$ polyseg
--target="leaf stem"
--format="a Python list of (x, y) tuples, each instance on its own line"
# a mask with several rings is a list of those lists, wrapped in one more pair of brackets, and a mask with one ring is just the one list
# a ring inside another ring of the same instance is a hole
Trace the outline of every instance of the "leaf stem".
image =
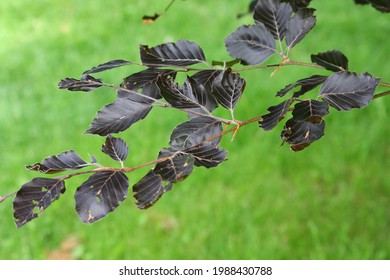
[(385, 96), (390, 95), (390, 90), (388, 91), (384, 91), (386, 92), (379, 93), (373, 96), (373, 100), (374, 99), (380, 98)]

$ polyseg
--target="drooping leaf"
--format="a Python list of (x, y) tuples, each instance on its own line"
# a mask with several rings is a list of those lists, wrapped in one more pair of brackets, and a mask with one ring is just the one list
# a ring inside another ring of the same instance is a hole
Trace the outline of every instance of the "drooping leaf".
[(151, 66), (187, 66), (203, 62), (206, 62), (206, 59), (202, 49), (196, 43), (185, 40), (180, 40), (175, 43), (165, 43), (152, 48), (145, 45), (140, 45), (140, 50), (141, 60), (143, 64)]
[[(158, 84), (161, 90), (161, 94), (167, 102), (176, 108), (183, 109), (195, 108), (199, 108), (204, 106), (206, 102), (206, 98), (203, 97), (204, 92), (199, 86), (192, 78), (188, 77), (181, 87), (171, 79), (167, 79), (163, 80)], [(207, 112), (207, 109), (202, 111), (203, 113)]]
[[(173, 80), (176, 76), (176, 70), (149, 68), (147, 69), (133, 74), (124, 79), (120, 86), (118, 90), (118, 97), (123, 98), (128, 98), (131, 100), (138, 102), (143, 102), (145, 98), (141, 96), (145, 95), (156, 99), (160, 99), (161, 97), (159, 88), (157, 84), (159, 80), (172, 78)], [(142, 89), (142, 95), (138, 91)]]
[(219, 76), (214, 79), (212, 93), (215, 98), (218, 102), (220, 104), (225, 108), (230, 110), (234, 110), (245, 88), (246, 83), (244, 79), (240, 77), (239, 73), (232, 73), (230, 69), (225, 70), (227, 71), (222, 72)]
[(173, 151), (182, 151), (189, 148), (199, 145), (205, 142), (211, 138), (214, 137), (211, 141), (208, 141), (214, 145), (218, 145), (221, 139), (221, 137), (215, 137), (220, 134), (222, 131), (222, 127), (221, 122), (211, 117), (205, 116), (197, 117), (183, 123), (177, 126), (173, 131), (170, 138), (170, 145)]
[(139, 209), (146, 209), (150, 207), (156, 203), (161, 197), (161, 196), (171, 188), (171, 184), (168, 184), (169, 187), (163, 187), (162, 182), (161, 176), (156, 174), (151, 170), (138, 182), (133, 186), (134, 197), (136, 200), (136, 204)]
[(358, 4), (370, 4), (377, 10), (384, 13), (389, 13), (390, 11), (390, 1), (386, 0), (355, 0), (355, 3)]
[(221, 148), (221, 147), (210, 142), (208, 142), (183, 150), (187, 153), (189, 153), (194, 157), (195, 161), (194, 164), (197, 166), (203, 166), (207, 168), (212, 168), (217, 166), (226, 160), (227, 152), (227, 151)]
[(153, 171), (156, 174), (160, 175), (163, 180), (166, 181), (175, 183), (183, 180), (190, 175), (193, 170), (194, 162), (194, 158), (191, 154), (183, 153), (178, 153), (174, 151), (167, 149), (161, 149), (160, 153), (158, 158), (160, 159), (168, 157), (165, 161), (159, 162), (155, 167)]
[(152, 108), (152, 105), (150, 100), (144, 97), (145, 103), (136, 102), (127, 98), (117, 98), (115, 102), (107, 105), (100, 111), (98, 112), (89, 129), (84, 133), (91, 134), (97, 134), (101, 136), (106, 136), (113, 133), (118, 133), (123, 131), (127, 129), (136, 122), (145, 118)]
[(75, 192), (76, 210), (80, 219), (84, 223), (92, 223), (104, 217), (117, 208), (122, 201), (124, 201), (127, 196), (129, 183), (127, 176), (121, 171), (102, 171), (94, 174), (87, 179)]
[(270, 31), (261, 25), (251, 25), (247, 26), (242, 26), (240, 27), (225, 39), (225, 45), (231, 57), (236, 58), (241, 60), (243, 64), (252, 65), (256, 64), (260, 64), (267, 60), (271, 55), (278, 51), (276, 49), (276, 44), (273, 36)]
[(313, 89), (317, 86), (321, 84), (326, 80), (328, 76), (314, 75), (312, 76), (307, 78), (301, 79), (296, 82), (292, 84), (287, 85), (286, 87), (281, 90), (277, 92), (276, 96), (282, 97), (286, 95), (288, 92), (297, 87), (301, 86), (301, 89), (293, 94), (293, 97), (297, 98), (298, 97)]
[(272, 130), (285, 116), (289, 109), (289, 108), (293, 101), (292, 99), (288, 99), (277, 105), (269, 107), (268, 109), (269, 113), (262, 116), (260, 117), (262, 118), (259, 122), (260, 127), (264, 129), (266, 131)]
[(110, 135), (108, 135), (105, 142), (102, 147), (102, 152), (103, 152), (108, 155), (113, 159), (117, 161), (122, 162), (127, 158), (128, 154), (128, 146), (124, 140), (120, 138), (116, 138)]
[(292, 8), (290, 4), (286, 3), (282, 3), (278, 0), (259, 0), (255, 6), (254, 17), (255, 22), (263, 24), (272, 34), (275, 40), (282, 41), (285, 35), (286, 31), (286, 27), (287, 23), (291, 17), (292, 13)]
[(81, 79), (68, 78), (62, 79), (58, 85), (59, 89), (66, 89), (70, 91), (83, 91), (88, 92), (100, 87), (103, 86), (102, 80), (101, 79), (97, 79), (89, 75), (83, 75)]
[(314, 100), (308, 99), (310, 100), (305, 100), (295, 104), (294, 109), (292, 112), (293, 118), (296, 121), (306, 121), (311, 122), (315, 124), (318, 124), (322, 122), (322, 117), (328, 114), (329, 112), (329, 106), (326, 102), (322, 102)]
[(293, 151), (300, 151), (309, 146), (313, 142), (318, 140), (324, 135), (325, 123), (324, 121), (318, 124), (313, 123), (308, 121), (297, 121), (293, 119), (289, 119), (286, 123), (281, 135), (282, 140), (290, 144)]
[(112, 60), (105, 63), (99, 65), (83, 72), (84, 76), (86, 74), (91, 74), (101, 72), (112, 69), (127, 65), (133, 64), (132, 62), (120, 59), (116, 59), (118, 60)]
[(286, 36), (286, 43), (288, 48), (291, 49), (303, 39), (310, 31), (316, 23), (316, 18), (314, 15), (314, 9), (304, 8), (306, 9), (299, 9), (293, 17), (289, 21), (287, 24), (287, 28), (285, 38)]
[(40, 178), (34, 178), (33, 180), (21, 186), (13, 202), (14, 214), (15, 221), (18, 228), (22, 227), (22, 226), (33, 219), (38, 217), (45, 209), (51, 205), (53, 201), (58, 199), (61, 194), (65, 192), (65, 185), (64, 181), (60, 179)]
[(346, 56), (341, 52), (337, 50), (331, 50), (333, 51), (322, 52), (315, 55), (311, 55), (311, 60), (312, 62), (324, 67), (328, 70), (335, 72), (344, 71), (348, 70), (348, 60)]
[(64, 171), (69, 170), (75, 170), (91, 165), (85, 161), (73, 150), (65, 151), (58, 155), (49, 156), (42, 161), (42, 163), (36, 163), (25, 167), (29, 170), (33, 170), (38, 172), (50, 174)]
[(320, 89), (319, 96), (337, 110), (350, 110), (354, 108), (362, 108), (368, 105), (372, 99), (375, 90), (379, 83), (380, 79), (373, 77), (367, 73), (362, 73), (358, 75), (352, 72), (337, 72), (328, 77)]

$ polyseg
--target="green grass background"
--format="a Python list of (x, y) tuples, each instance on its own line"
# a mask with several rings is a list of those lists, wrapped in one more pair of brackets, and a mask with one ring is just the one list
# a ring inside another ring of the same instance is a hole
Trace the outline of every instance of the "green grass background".
[[(38, 218), (17, 230), (12, 215), (12, 198), (0, 204), (0, 259), (45, 259), (71, 237), (79, 240), (71, 255), (77, 259), (390, 259), (390, 159), (389, 126), (390, 100), (381, 97), (366, 108), (349, 112), (332, 112), (327, 118), (326, 136), (303, 152), (293, 154), (287, 145), (280, 147), (280, 125), (274, 131), (265, 133), (254, 124), (242, 128), (232, 143), (228, 135), (221, 144), (229, 151), (229, 159), (218, 168), (209, 170), (201, 168), (167, 194), (153, 207), (145, 211), (138, 210), (131, 195), (117, 210), (95, 224), (85, 225), (80, 222), (74, 209), (73, 191), (87, 178), (75, 178), (67, 182), (67, 192)], [(178, 1), (167, 14), (153, 25), (141, 25), (141, 15), (162, 11), (169, 1), (138, 1), (15, 0), (0, 2), (0, 139), (0, 195), (14, 191), (38, 174), (24, 170), (24, 166), (73, 148), (86, 159), (92, 153), (104, 164), (111, 164), (110, 160), (99, 152), (104, 138), (84, 134), (98, 109), (114, 100), (115, 94), (111, 89), (99, 89), (90, 93), (74, 93), (57, 90), (57, 84), (64, 77), (79, 77), (83, 71), (106, 61), (119, 58), (139, 62), (138, 47), (141, 43), (152, 46), (165, 42), (186, 39), (197, 42), (203, 49), (208, 60), (229, 60), (223, 40), (240, 25), (253, 22), (250, 16), (237, 20), (235, 14), (245, 11), (249, 1), (200, 0)], [(292, 59), (310, 62), (310, 54), (338, 48), (348, 56), (351, 69), (357, 72), (368, 72), (390, 82), (390, 72), (388, 51), (390, 27), (388, 14), (382, 14), (369, 7), (355, 6), (352, 0), (340, 1), (313, 1), (318, 21), (316, 27), (291, 53)], [(248, 86), (236, 111), (236, 117), (242, 120), (265, 114), (267, 107), (279, 103), (274, 94), (287, 84), (316, 73), (326, 73), (313, 69), (287, 66), (270, 79), (272, 69), (242, 72)], [(167, 145), (172, 128), (185, 119), (184, 113), (156, 108), (148, 118), (121, 134), (131, 148), (126, 165), (131, 166), (155, 159), (160, 148)], [(135, 65), (96, 75), (111, 83), (119, 83), (123, 77), (139, 70)], [(132, 185), (148, 171), (144, 169), (128, 175)]]

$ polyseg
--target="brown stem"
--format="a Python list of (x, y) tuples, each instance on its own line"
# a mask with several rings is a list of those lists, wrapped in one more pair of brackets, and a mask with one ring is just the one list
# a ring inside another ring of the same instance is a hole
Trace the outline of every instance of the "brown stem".
[(379, 98), (385, 96), (390, 95), (390, 90), (388, 91), (384, 91), (386, 92), (379, 93), (375, 95), (374, 95), (373, 99)]

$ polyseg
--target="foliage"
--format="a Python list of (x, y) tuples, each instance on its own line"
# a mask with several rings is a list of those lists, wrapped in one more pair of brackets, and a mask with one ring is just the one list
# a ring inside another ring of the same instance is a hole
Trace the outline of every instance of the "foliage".
[[(153, 47), (140, 45), (140, 63), (123, 60), (113, 60), (84, 71), (80, 79), (66, 78), (60, 81), (59, 88), (71, 91), (92, 91), (101, 87), (114, 88), (117, 94), (115, 101), (103, 107), (97, 114), (86, 133), (105, 137), (102, 152), (121, 164), (120, 168), (102, 166), (92, 155), (89, 163), (72, 150), (48, 157), (40, 163), (28, 165), (27, 169), (46, 174), (52, 174), (67, 171), (71, 173), (53, 178), (36, 178), (20, 187), (14, 200), (14, 217), (18, 228), (35, 218), (65, 192), (65, 181), (75, 176), (90, 175), (88, 179), (78, 187), (75, 193), (76, 210), (82, 223), (93, 223), (115, 210), (128, 195), (129, 179), (125, 173), (147, 166), (154, 165), (139, 182), (135, 183), (132, 188), (137, 205), (141, 210), (150, 207), (177, 183), (188, 177), (195, 167), (215, 168), (226, 160), (227, 152), (220, 145), (221, 137), (234, 131), (234, 136), (245, 125), (257, 122), (262, 129), (267, 131), (273, 129), (291, 112), (291, 117), (285, 122), (281, 134), (282, 141), (288, 143), (293, 151), (301, 151), (323, 136), (325, 128), (324, 117), (330, 113), (330, 107), (340, 111), (364, 108), (375, 98), (387, 95), (388, 91), (373, 95), (379, 85), (389, 86), (368, 73), (356, 73), (349, 70), (347, 56), (336, 49), (311, 55), (311, 63), (292, 61), (290, 51), (303, 40), (316, 24), (315, 10), (308, 7), (310, 1), (282, 1), (258, 0), (251, 3), (249, 10), (253, 11), (254, 24), (240, 26), (225, 38), (225, 46), (233, 60), (229, 62), (208, 61), (202, 49), (197, 43), (186, 40), (164, 43)], [(274, 73), (286, 65), (305, 66), (332, 71), (329, 76), (313, 74), (284, 87), (276, 95), (281, 98), (300, 87), (282, 102), (268, 108), (269, 113), (242, 121), (236, 119), (234, 112), (245, 90), (246, 82), (239, 72), (253, 69), (275, 67)], [(124, 139), (111, 135), (125, 131), (134, 124), (146, 118), (154, 107), (171, 108), (187, 113), (188, 120), (177, 125), (170, 135), (169, 146), (161, 148), (156, 160), (134, 167), (125, 167), (124, 162), (128, 155), (128, 146)], [(109, 84), (91, 75), (127, 65), (137, 65), (145, 68), (124, 78), (120, 85)], [(223, 118), (213, 113), (218, 106), (227, 110), (232, 118)], [(279, 56), (281, 63), (263, 65), (272, 56)], [(315, 98), (301, 98), (319, 86), (319, 90)], [(184, 82), (179, 84), (176, 77), (182, 73), (188, 73)], [(83, 168), (90, 168), (83, 171), (77, 171)], [(239, 63), (244, 66), (235, 67)]]

